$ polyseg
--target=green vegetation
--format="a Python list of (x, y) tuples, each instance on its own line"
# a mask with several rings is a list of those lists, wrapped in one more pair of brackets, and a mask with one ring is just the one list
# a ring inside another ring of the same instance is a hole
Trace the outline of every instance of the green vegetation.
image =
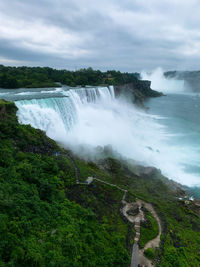
[(156, 220), (149, 211), (145, 210), (145, 221), (141, 223), (140, 232), (141, 235), (140, 236), (139, 245), (143, 248), (145, 244), (149, 241), (153, 239), (158, 235), (159, 231), (158, 224)]
[[(129, 190), (126, 200), (133, 202), (137, 196), (147, 202), (152, 203), (162, 222), (162, 228), (161, 245), (154, 255), (154, 261), (157, 266), (166, 267), (195, 267), (200, 266), (200, 208), (191, 201), (181, 201), (176, 198), (182, 191), (156, 171), (148, 175), (140, 175), (136, 166), (129, 162), (112, 158), (106, 158), (97, 164), (79, 159), (73, 156), (68, 150), (64, 156), (65, 151), (59, 147), (41, 131), (34, 129), (28, 125), (19, 125), (16, 116), (16, 106), (12, 103), (0, 100), (0, 236), (0, 266), (111, 266), (129, 266), (134, 234), (133, 226), (126, 221), (120, 213), (121, 203), (123, 192), (111, 186), (95, 181), (90, 185), (76, 185), (74, 166), (68, 154), (72, 156), (80, 172), (80, 180), (84, 182), (88, 175), (95, 176)], [(148, 225), (142, 225), (141, 236), (142, 245), (157, 234), (157, 224), (149, 213), (145, 211)], [(144, 253), (149, 257), (153, 257), (152, 250), (148, 250)], [(62, 152), (56, 156), (55, 152)]]
[(52, 87), (56, 87), (60, 86), (58, 82), (66, 85), (74, 87), (78, 85), (84, 86), (87, 85), (100, 85), (102, 84), (115, 85), (127, 83), (131, 83), (132, 82), (138, 84), (143, 83), (138, 80), (140, 74), (136, 73), (122, 73), (119, 71), (110, 70), (112, 71), (102, 72), (98, 70), (94, 70), (91, 68), (85, 69), (81, 69), (76, 71), (62, 70), (58, 70), (47, 67), (6, 67), (0, 64), (0, 88), (12, 88), (10, 89), (19, 88), (29, 88)]
[[(152, 203), (162, 222), (162, 236), (161, 245), (155, 256), (155, 264), (160, 267), (180, 267), (184, 266), (193, 267), (200, 266), (200, 254), (199, 250), (200, 242), (200, 209), (192, 202), (187, 202), (178, 200), (177, 197), (184, 193), (183, 191), (161, 175), (159, 171), (154, 172), (148, 176), (139, 176), (136, 167), (130, 162), (128, 163), (122, 160), (119, 161), (113, 158), (109, 158), (100, 163), (100, 167), (98, 172), (96, 167), (96, 174), (99, 172), (110, 182), (129, 189), (129, 193), (134, 197), (137, 197), (147, 202)], [(145, 213), (150, 217), (151, 225), (153, 229), (153, 233), (152, 237), (156, 236), (158, 228), (157, 223), (151, 214)], [(144, 230), (147, 234), (147, 229)], [(148, 241), (150, 238), (146, 238)]]
[(104, 188), (101, 184), (92, 190), (89, 186), (75, 186), (75, 180), (74, 169), (70, 159), (63, 156), (56, 156), (54, 151), (62, 151), (54, 142), (46, 137), (44, 133), (27, 126), (19, 125), (15, 116), (16, 108), (12, 103), (1, 101), (0, 106), (0, 190), (0, 230), (1, 234), (0, 245), (0, 266), (123, 266), (127, 266), (129, 259), (126, 237), (128, 233), (128, 226), (122, 219), (118, 211), (119, 201), (122, 192), (114, 191), (110, 188)]
[(144, 254), (148, 259), (153, 260), (155, 256), (154, 253), (154, 249), (153, 248), (149, 248), (145, 250), (144, 253)]

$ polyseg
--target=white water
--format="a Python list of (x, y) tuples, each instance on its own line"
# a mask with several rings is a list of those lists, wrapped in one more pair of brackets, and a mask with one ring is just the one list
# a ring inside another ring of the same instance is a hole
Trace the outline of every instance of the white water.
[(122, 101), (115, 99), (113, 88), (102, 87), (102, 88), (73, 89), (62, 92), (63, 98), (51, 98), (15, 101), (18, 108), (18, 117), (20, 122), (26, 124), (30, 124), (34, 127), (46, 131), (48, 136), (77, 151), (79, 146), (95, 151), (96, 146), (102, 146), (111, 145), (113, 149), (122, 154), (123, 156), (132, 158), (147, 166), (154, 166), (160, 169), (164, 174), (173, 179), (184, 184), (191, 185), (197, 184), (199, 180), (193, 175), (185, 173), (182, 163), (185, 159), (184, 153), (175, 146), (168, 146), (168, 141), (171, 137), (170, 133), (159, 122), (162, 118), (158, 116), (149, 115), (143, 112), (139, 111), (132, 105)]
[[(104, 101), (108, 101), (114, 98), (114, 92), (113, 87), (108, 88), (104, 87), (103, 88), (75, 89), (66, 91), (64, 90), (62, 91), (63, 97), (61, 98), (54, 97), (50, 98), (46, 98), (26, 100), (21, 100), (15, 102), (19, 110), (18, 115), (19, 122), (25, 124), (30, 124), (34, 127), (42, 130), (46, 132), (48, 136), (60, 142), (64, 143), (68, 143), (75, 140), (69, 140), (70, 133), (75, 125), (80, 122), (81, 107), (85, 106), (87, 104), (98, 103), (98, 100)], [(42, 94), (49, 94), (56, 93), (58, 89), (48, 91), (41, 91)], [(29, 94), (29, 92), (24, 92), (24, 94)], [(59, 92), (62, 90), (59, 87)], [(22, 93), (17, 93), (23, 95), (23, 91)]]
[(150, 73), (143, 71), (141, 74), (142, 80), (150, 80), (151, 82), (151, 88), (155, 90), (160, 91), (164, 93), (181, 93), (185, 91), (184, 85), (184, 81), (182, 80), (166, 78), (164, 75), (162, 68), (157, 68), (151, 73)]

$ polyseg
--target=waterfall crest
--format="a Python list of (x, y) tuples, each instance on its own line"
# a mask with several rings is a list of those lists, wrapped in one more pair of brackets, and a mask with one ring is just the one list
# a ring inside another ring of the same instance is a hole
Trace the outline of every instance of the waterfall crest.
[(74, 126), (78, 119), (78, 111), (82, 105), (89, 103), (97, 103), (99, 100), (104, 102), (114, 100), (114, 90), (113, 86), (108, 87), (85, 88), (65, 90), (62, 91), (63, 97), (53, 97), (37, 99), (15, 101), (18, 108), (18, 118), (20, 123), (26, 124), (30, 124), (34, 127), (42, 130), (46, 132), (48, 136), (58, 141), (62, 140), (61, 136), (65, 136)]
[(150, 166), (154, 166), (161, 169), (162, 173), (176, 181), (191, 185), (197, 184), (199, 178), (192, 174), (186, 172), (185, 167), (189, 160), (185, 151), (190, 151), (181, 144), (173, 144), (174, 136), (163, 123), (163, 120), (170, 119), (156, 115), (151, 115), (139, 110), (125, 100), (115, 98), (113, 87), (90, 87), (71, 89), (65, 88), (59, 89), (60, 97), (55, 96), (54, 91), (45, 91), (45, 99), (44, 92), (37, 92), (37, 99), (30, 99), (15, 101), (18, 108), (18, 118), (20, 123), (29, 124), (46, 132), (48, 136), (65, 146), (72, 149), (76, 153), (86, 159), (92, 160), (96, 156), (97, 146), (104, 147), (110, 144), (113, 150), (126, 157), (134, 159), (142, 165)]

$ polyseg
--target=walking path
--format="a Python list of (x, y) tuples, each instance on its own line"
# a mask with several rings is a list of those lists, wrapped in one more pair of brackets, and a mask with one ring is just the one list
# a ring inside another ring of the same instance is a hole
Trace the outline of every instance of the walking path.
[(147, 248), (153, 247), (155, 249), (157, 247), (159, 247), (161, 234), (162, 230), (161, 227), (161, 223), (159, 218), (152, 205), (148, 203), (145, 203), (145, 206), (151, 213), (156, 220), (158, 224), (159, 229), (159, 233), (157, 237), (152, 240), (151, 240), (148, 242), (146, 244), (144, 248), (144, 250), (149, 249)]
[(138, 252), (139, 252), (138, 244), (134, 243), (132, 252), (131, 263), (131, 267), (138, 267), (138, 254), (139, 256)]
[[(131, 261), (131, 267), (138, 267), (138, 263), (140, 267), (153, 267), (153, 265), (150, 260), (145, 257), (144, 255), (144, 251), (148, 248), (152, 247), (153, 248), (159, 247), (160, 242), (161, 230), (161, 223), (159, 218), (152, 205), (143, 201), (139, 199), (136, 199), (136, 202), (129, 203), (124, 199), (126, 199), (126, 195), (128, 191), (119, 187), (119, 186), (104, 181), (98, 178), (90, 177), (89, 176), (87, 180), (87, 184), (89, 184), (94, 180), (96, 180), (100, 182), (116, 188), (124, 192), (122, 199), (123, 209), (122, 207), (122, 212), (124, 216), (128, 219), (128, 221), (134, 224), (135, 232), (134, 244), (133, 247)], [(144, 213), (142, 209), (143, 205), (153, 216), (156, 220), (158, 224), (159, 228), (159, 233), (156, 238), (153, 239), (146, 243), (145, 247), (144, 248), (139, 250), (138, 244), (140, 237), (140, 222), (144, 221), (145, 219)], [(128, 212), (132, 210), (132, 211), (137, 210), (138, 208), (138, 214), (134, 216), (129, 214)]]
[[(132, 223), (134, 223), (135, 233), (134, 243), (133, 248), (131, 262), (131, 267), (138, 267), (138, 265), (147, 267), (151, 267), (153, 266), (150, 260), (145, 257), (144, 255), (144, 251), (148, 248), (152, 247), (153, 248), (159, 247), (160, 242), (161, 230), (161, 225), (160, 220), (155, 211), (152, 205), (143, 201), (139, 199), (136, 199), (136, 202), (132, 203), (127, 203), (125, 200), (121, 202), (125, 205), (122, 209), (122, 212), (125, 217)], [(157, 222), (159, 227), (159, 233), (157, 237), (152, 240), (151, 240), (146, 244), (144, 248), (139, 250), (138, 246), (138, 242), (140, 238), (140, 222), (144, 221), (144, 213), (141, 208), (143, 206), (153, 215)], [(128, 214), (128, 211), (135, 210), (137, 209), (137, 207), (139, 211), (137, 215), (133, 216), (133, 215)]]
[[(145, 257), (144, 255), (144, 251), (148, 248), (152, 247), (153, 248), (159, 247), (160, 242), (161, 230), (161, 223), (159, 218), (152, 205), (141, 200), (136, 198), (136, 202), (129, 203), (124, 199), (126, 199), (126, 195), (128, 191), (114, 184), (110, 183), (109, 183), (98, 178), (91, 177), (87, 177), (86, 183), (78, 183), (81, 184), (90, 184), (95, 180), (108, 185), (116, 188), (124, 192), (123, 196), (121, 201), (123, 205), (122, 212), (124, 216), (128, 219), (128, 221), (134, 224), (135, 232), (134, 245), (133, 245), (131, 261), (131, 267), (138, 267), (138, 265), (142, 267), (153, 267), (153, 265), (150, 260)], [(138, 244), (140, 237), (140, 222), (144, 221), (145, 219), (144, 213), (142, 209), (142, 205), (143, 206), (153, 215), (157, 222), (159, 227), (159, 233), (157, 237), (153, 239), (148, 242), (147, 243), (144, 248), (139, 250)], [(134, 216), (129, 214), (128, 212), (132, 210), (132, 211), (137, 210), (138, 208), (138, 214)]]
[[(94, 180), (116, 188), (124, 192), (123, 196), (121, 201), (123, 205), (123, 207), (121, 210), (122, 214), (126, 217), (128, 221), (134, 224), (135, 232), (134, 242), (132, 252), (131, 263), (131, 267), (138, 267), (138, 265), (142, 267), (153, 267), (151, 261), (144, 256), (144, 251), (148, 248), (154, 248), (159, 247), (160, 241), (161, 232), (162, 232), (160, 219), (159, 218), (152, 205), (143, 201), (139, 199), (136, 199), (136, 202), (129, 203), (125, 201), (127, 192), (127, 190), (120, 187), (116, 185), (94, 177), (88, 177), (86, 181), (84, 182), (80, 182), (79, 180), (80, 172), (72, 156), (68, 153), (59, 153), (59, 154), (67, 157), (71, 162), (74, 168), (75, 176), (76, 180), (76, 184), (82, 184), (87, 185), (91, 184)], [(145, 220), (144, 213), (142, 209), (143, 205), (153, 216), (156, 220), (158, 224), (159, 228), (159, 233), (156, 238), (155, 238), (151, 240), (146, 243), (143, 249), (139, 249), (138, 244), (140, 237), (140, 222), (144, 221)], [(138, 212), (134, 217), (129, 211), (132, 211), (132, 214), (136, 211), (138, 211)]]

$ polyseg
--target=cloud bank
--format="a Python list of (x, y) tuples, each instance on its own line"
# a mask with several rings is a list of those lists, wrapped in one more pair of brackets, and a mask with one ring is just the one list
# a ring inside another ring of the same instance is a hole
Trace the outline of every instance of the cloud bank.
[(91, 66), (102, 70), (111, 69), (118, 69), (124, 71), (139, 71), (143, 69), (148, 70), (161, 66), (165, 69), (200, 69), (199, 63), (200, 55), (200, 18), (199, 14), (200, 0), (165, 0), (161, 1), (157, 0), (146, 1), (142, 0), (126, 0), (122, 1), (116, 0), (102, 1), (84, 0), (25, 0), (12, 0), (8, 1), (0, 0), (0, 63), (7, 65), (53, 66), (51, 67), (73, 69)]

